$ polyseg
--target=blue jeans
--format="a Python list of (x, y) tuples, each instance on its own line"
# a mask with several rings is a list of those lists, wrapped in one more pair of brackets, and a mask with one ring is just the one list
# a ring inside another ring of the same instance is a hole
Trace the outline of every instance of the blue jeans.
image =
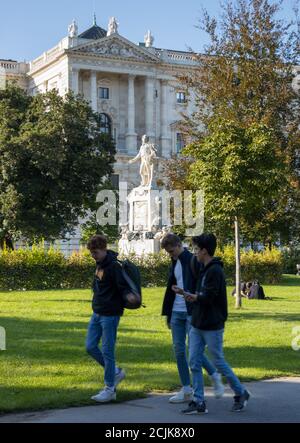
[(204, 401), (204, 387), (202, 369), (205, 347), (206, 349), (206, 344), (213, 359), (213, 363), (220, 373), (227, 378), (227, 380), (235, 394), (236, 395), (242, 395), (246, 389), (241, 384), (239, 380), (225, 360), (223, 350), (223, 339), (224, 329), (212, 331), (208, 331), (200, 330), (191, 326), (190, 335), (190, 365), (193, 377), (194, 398), (196, 402), (200, 402)]
[[(117, 330), (120, 319), (120, 316), (103, 316), (93, 313), (88, 328), (86, 344), (86, 350), (104, 369), (104, 384), (109, 387), (114, 387), (115, 377), (115, 347), (117, 335)], [(98, 345), (102, 338), (102, 349), (101, 351)]]
[[(191, 326), (191, 317), (185, 312), (177, 312), (173, 311), (170, 324), (172, 333), (173, 345), (174, 350), (177, 363), (178, 371), (182, 386), (190, 386), (191, 384), (190, 374), (186, 352), (186, 340), (188, 337), (188, 342), (190, 347), (189, 334)], [(216, 369), (204, 354), (202, 363), (209, 375), (213, 375), (216, 371)]]

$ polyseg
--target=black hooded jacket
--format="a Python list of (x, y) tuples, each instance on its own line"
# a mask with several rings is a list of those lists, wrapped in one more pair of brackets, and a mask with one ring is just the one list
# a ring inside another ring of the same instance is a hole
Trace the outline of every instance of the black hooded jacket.
[(224, 328), (228, 315), (227, 301), (226, 284), (222, 261), (217, 258), (213, 258), (213, 260), (206, 266), (202, 269), (197, 285), (196, 293), (198, 297), (194, 305), (192, 313), (192, 326), (201, 330), (219, 330)]
[(105, 258), (102, 262), (97, 262), (97, 266), (93, 284), (93, 293), (92, 308), (94, 313), (105, 316), (122, 316), (124, 309), (123, 297), (131, 291), (122, 274), (121, 265), (118, 263), (117, 258), (118, 254), (112, 251), (107, 251), (107, 254)]
[[(180, 260), (182, 267), (184, 286), (184, 290), (189, 291), (187, 292), (195, 293), (196, 289), (197, 276), (199, 275), (200, 270), (202, 267), (191, 252), (185, 248), (183, 252), (179, 255), (178, 259)], [(176, 285), (176, 279), (174, 273), (175, 267), (177, 261), (172, 259), (172, 263), (169, 271), (169, 275), (168, 282), (163, 302), (162, 313), (163, 316), (167, 316), (169, 322), (170, 322), (172, 314), (173, 307), (176, 295), (172, 289), (172, 285)], [(186, 304), (188, 315), (191, 315), (193, 307), (193, 303), (187, 302), (186, 300)], [(192, 266), (192, 262), (194, 263)]]

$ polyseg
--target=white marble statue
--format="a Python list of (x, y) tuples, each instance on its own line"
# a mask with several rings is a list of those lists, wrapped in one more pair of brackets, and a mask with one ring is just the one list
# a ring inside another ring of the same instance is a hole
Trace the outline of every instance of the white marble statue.
[(78, 36), (78, 26), (75, 20), (75, 18), (70, 25), (68, 27), (68, 34), (70, 38), (74, 38)]
[(150, 30), (148, 30), (144, 38), (145, 46), (148, 47), (152, 47), (154, 42), (154, 38), (153, 35), (152, 35)]
[(111, 17), (109, 21), (108, 27), (107, 36), (109, 36), (113, 34), (117, 34), (118, 32), (118, 28), (119, 24), (116, 19), (115, 17)]
[(146, 134), (142, 138), (142, 144), (139, 151), (138, 155), (133, 159), (129, 161), (129, 165), (130, 164), (134, 163), (141, 159), (140, 171), (141, 179), (141, 187), (145, 187), (150, 189), (152, 184), (154, 168), (154, 161), (157, 157), (156, 150), (154, 144), (149, 143), (149, 138)]

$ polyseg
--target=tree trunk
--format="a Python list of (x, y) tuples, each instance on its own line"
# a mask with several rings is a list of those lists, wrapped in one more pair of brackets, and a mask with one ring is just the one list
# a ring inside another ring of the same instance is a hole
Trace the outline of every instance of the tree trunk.
[(241, 280), (240, 259), (240, 237), (239, 226), (239, 222), (237, 217), (235, 217), (235, 249), (236, 269), (236, 277), (235, 281), (236, 289), (236, 307), (237, 309), (241, 308), (242, 304), (241, 291)]

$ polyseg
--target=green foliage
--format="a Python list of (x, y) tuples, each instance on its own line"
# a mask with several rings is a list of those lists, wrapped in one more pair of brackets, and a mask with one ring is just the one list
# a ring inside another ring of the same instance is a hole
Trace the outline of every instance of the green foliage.
[(300, 265), (300, 248), (294, 247), (290, 248), (285, 248), (283, 251), (284, 271), (284, 273), (295, 274), (296, 274), (297, 270), (296, 265)]
[[(73, 252), (70, 257), (65, 258), (62, 252), (52, 247), (47, 250), (41, 245), (35, 245), (31, 248), (20, 249), (13, 251), (5, 249), (0, 252), (0, 290), (31, 290), (85, 288), (91, 287), (95, 267), (95, 263), (88, 250), (82, 249), (78, 252)], [(242, 279), (247, 280), (257, 279), (264, 283), (274, 283), (280, 281), (283, 269), (282, 255), (278, 250), (274, 249), (258, 253), (252, 252), (242, 252), (241, 258), (242, 270)], [(131, 254), (127, 257), (140, 268), (143, 287), (166, 286), (170, 264), (170, 259), (164, 251), (159, 253), (141, 257)], [(227, 246), (222, 250), (217, 251), (217, 255), (221, 257), (224, 263), (226, 276), (230, 283), (234, 281), (235, 263), (234, 250), (233, 246)], [(125, 258), (120, 255), (120, 259)]]
[[(182, 130), (190, 146), (183, 153), (189, 159), (195, 159), (186, 175), (194, 189), (204, 188), (206, 192), (206, 226), (224, 238), (228, 238), (234, 216), (238, 217), (243, 238), (252, 242), (256, 240), (265, 243), (273, 243), (280, 237), (282, 242), (288, 242), (299, 235), (300, 201), (300, 182), (296, 167), (300, 146), (300, 96), (292, 86), (294, 75), (293, 69), (300, 57), (300, 35), (299, 21), (289, 22), (278, 19), (277, 14), (281, 6), (281, 1), (257, 0), (235, 0), (222, 3), (222, 13), (219, 18), (211, 17), (204, 9), (199, 27), (208, 34), (209, 41), (204, 54), (198, 57), (199, 69), (188, 70), (181, 78), (183, 85), (193, 92), (196, 98), (196, 107), (192, 115), (186, 115)], [(175, 167), (169, 175), (175, 185), (179, 175)]]
[(86, 211), (95, 200), (102, 179), (112, 173), (112, 165), (114, 161), (115, 148), (111, 139), (98, 131), (97, 116), (86, 101), (69, 93), (63, 98), (55, 91), (30, 97), (23, 91), (15, 86), (10, 86), (5, 90), (0, 92), (0, 239), (15, 239), (21, 236), (31, 241), (43, 238), (47, 240), (64, 237), (66, 233), (71, 232), (78, 223), (78, 218), (85, 215)]
[[(283, 270), (283, 258), (282, 254), (279, 250), (275, 248), (271, 250), (265, 250), (261, 252), (247, 251), (241, 251), (241, 276), (243, 281), (252, 281), (256, 279), (265, 284), (274, 284), (281, 281)], [(225, 273), (227, 278), (227, 281), (232, 284), (234, 283), (235, 269), (235, 248), (232, 246), (225, 246), (223, 250), (217, 250), (216, 255), (221, 258), (224, 264)]]
[(277, 147), (275, 138), (272, 130), (263, 124), (254, 122), (246, 128), (242, 127), (233, 120), (229, 120), (218, 116), (215, 120), (211, 119), (208, 129), (208, 135), (201, 140), (192, 144), (185, 148), (184, 153), (195, 160), (190, 167), (189, 180), (195, 190), (197, 187), (205, 191), (206, 217), (216, 222), (220, 220), (225, 221), (230, 225), (236, 215), (240, 221), (256, 220), (261, 212), (261, 208), (277, 197), (281, 186), (285, 179), (283, 160)]

